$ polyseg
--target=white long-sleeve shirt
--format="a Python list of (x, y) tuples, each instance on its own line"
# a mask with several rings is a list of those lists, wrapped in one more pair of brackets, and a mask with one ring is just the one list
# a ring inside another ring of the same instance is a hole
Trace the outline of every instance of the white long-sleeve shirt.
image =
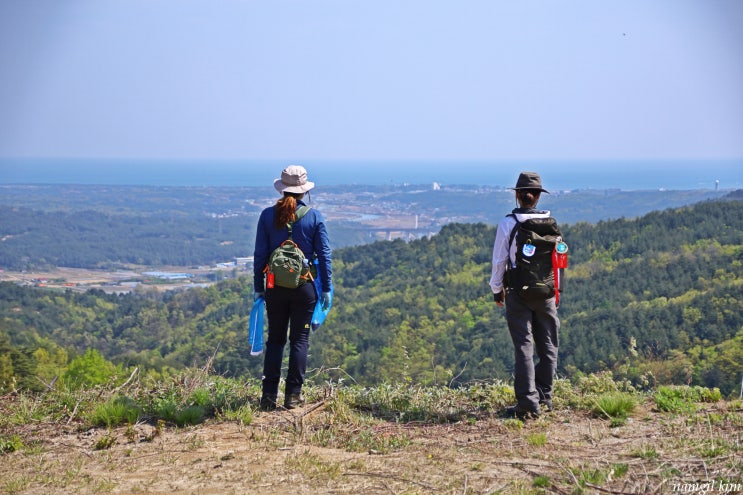
[(514, 242), (510, 247), (509, 244), (511, 233), (517, 222), (523, 222), (531, 218), (546, 218), (550, 217), (550, 211), (544, 210), (533, 210), (528, 213), (517, 213), (514, 211), (513, 215), (508, 215), (501, 220), (497, 226), (492, 258), (492, 270), (489, 284), (493, 292), (497, 294), (503, 290), (503, 278), (509, 262), (513, 268), (515, 265), (515, 255), (516, 247)]

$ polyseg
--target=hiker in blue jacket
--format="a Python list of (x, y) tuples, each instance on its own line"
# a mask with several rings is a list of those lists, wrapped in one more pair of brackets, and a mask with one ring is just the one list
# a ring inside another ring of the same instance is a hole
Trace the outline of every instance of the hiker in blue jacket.
[[(542, 192), (549, 193), (542, 187), (540, 175), (533, 172), (521, 172), (514, 190), (519, 207), (501, 221), (497, 227), (492, 260), (492, 274), (489, 284), (492, 290), (496, 304), (501, 307), (505, 306), (506, 320), (514, 346), (515, 355), (514, 388), (517, 404), (507, 409), (508, 414), (522, 419), (539, 416), (542, 409), (552, 410), (553, 379), (556, 369), (558, 353), (558, 335), (560, 324), (557, 313), (555, 297), (529, 302), (503, 282), (508, 267), (516, 267), (516, 247), (511, 234), (518, 222), (522, 222), (529, 218), (550, 218), (550, 211), (535, 209)], [(539, 362), (534, 364), (534, 348)]]
[(322, 287), (322, 307), (328, 307), (331, 303), (332, 274), (331, 249), (323, 217), (317, 209), (311, 207), (298, 221), (295, 214), (298, 208), (305, 206), (304, 195), (316, 185), (309, 181), (304, 166), (290, 165), (283, 170), (280, 177), (274, 181), (274, 187), (282, 196), (274, 205), (263, 210), (258, 220), (254, 253), (254, 298), (265, 297), (268, 325), (260, 406), (261, 410), (272, 410), (276, 408), (284, 348), (287, 342), (287, 331), (289, 343), (289, 361), (285, 387), (284, 408), (293, 409), (303, 402), (301, 394), (306, 368), (312, 317), (317, 301), (315, 286), (311, 281), (296, 288), (279, 287), (267, 288), (264, 270), (273, 251), (288, 238), (287, 224), (296, 220), (292, 228), (292, 237), (311, 264), (315, 256), (318, 261)]

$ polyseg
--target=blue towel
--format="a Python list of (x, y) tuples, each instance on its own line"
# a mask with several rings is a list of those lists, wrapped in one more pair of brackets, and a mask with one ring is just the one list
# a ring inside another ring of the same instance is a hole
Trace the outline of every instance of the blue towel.
[(250, 353), (253, 356), (257, 356), (262, 354), (264, 346), (264, 336), (265, 300), (263, 297), (259, 297), (254, 303), (250, 316), (249, 325), (248, 342), (251, 348)]

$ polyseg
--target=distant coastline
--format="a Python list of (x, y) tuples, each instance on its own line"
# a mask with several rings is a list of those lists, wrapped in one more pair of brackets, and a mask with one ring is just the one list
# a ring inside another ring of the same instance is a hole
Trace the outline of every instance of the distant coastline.
[[(391, 185), (410, 184), (477, 185), (510, 187), (521, 169), (541, 172), (545, 187), (560, 190), (597, 189), (652, 190), (736, 189), (743, 188), (743, 158), (726, 160), (602, 161), (421, 161), (333, 161), (311, 160), (303, 162), (317, 185)], [(280, 160), (183, 160), (179, 161), (125, 160), (0, 158), (0, 184), (83, 184), (161, 186), (224, 186), (255, 187), (270, 186), (283, 167), (292, 161)]]

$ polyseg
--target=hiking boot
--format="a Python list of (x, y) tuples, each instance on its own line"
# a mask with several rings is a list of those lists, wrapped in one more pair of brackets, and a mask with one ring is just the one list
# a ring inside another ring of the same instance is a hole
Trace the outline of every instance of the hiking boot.
[(303, 406), (304, 400), (299, 394), (290, 394), (285, 397), (284, 406), (287, 409), (292, 409)]
[(524, 421), (528, 419), (537, 419), (540, 415), (540, 410), (528, 410), (520, 406), (516, 405), (507, 408), (505, 412), (506, 417), (512, 418), (516, 418)]
[(260, 400), (259, 409), (262, 411), (271, 411), (275, 410), (277, 406), (276, 401), (276, 396), (263, 396)]
[(553, 411), (553, 407), (552, 400), (551, 399), (547, 399), (543, 400), (539, 400), (540, 408), (545, 410), (547, 412), (551, 412)]

